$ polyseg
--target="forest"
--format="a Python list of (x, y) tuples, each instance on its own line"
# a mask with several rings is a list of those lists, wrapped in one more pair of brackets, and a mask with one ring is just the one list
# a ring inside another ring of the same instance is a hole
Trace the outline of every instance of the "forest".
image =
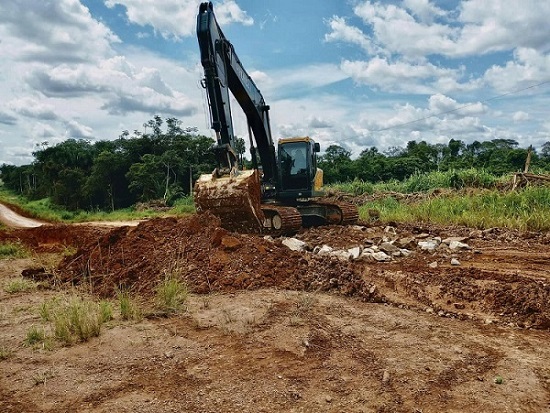
[[(18, 166), (3, 164), (0, 168), (0, 177), (5, 187), (30, 199), (50, 198), (52, 203), (70, 210), (113, 210), (152, 200), (162, 199), (168, 204), (190, 193), (193, 183), (201, 173), (210, 173), (216, 164), (210, 148), (213, 142), (211, 138), (198, 134), (196, 128), (186, 127), (176, 118), (163, 119), (158, 115), (144, 124), (146, 132), (136, 130), (132, 133), (125, 131), (116, 139), (91, 141), (70, 139), (50, 147), (46, 141), (33, 153), (34, 161), (28, 165)], [(490, 174), (499, 175), (523, 170), (529, 148), (522, 148), (517, 141), (509, 139), (495, 139), (490, 141), (466, 143), (459, 139), (450, 139), (447, 144), (431, 144), (424, 141), (409, 141), (402, 147), (393, 147), (381, 153), (375, 146), (365, 149), (356, 157), (341, 145), (331, 145), (324, 149), (317, 165), (324, 171), (324, 183), (333, 184), (356, 180), (373, 183), (407, 179), (414, 174), (467, 169), (478, 169)], [(539, 151), (532, 150), (531, 167), (550, 171), (550, 142), (546, 142)], [(246, 167), (250, 166), (244, 156), (245, 150), (244, 139), (238, 138), (237, 150)]]

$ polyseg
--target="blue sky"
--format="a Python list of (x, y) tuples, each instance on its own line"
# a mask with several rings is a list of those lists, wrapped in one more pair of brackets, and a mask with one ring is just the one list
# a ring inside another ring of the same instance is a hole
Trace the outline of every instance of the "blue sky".
[[(515, 139), (523, 148), (531, 144), (537, 147), (550, 140), (550, 24), (550, 1), (518, 0), (416, 0), (382, 1), (350, 0), (214, 0), (214, 11), (226, 35), (270, 106), (274, 138), (309, 135), (324, 146), (340, 144), (357, 156), (365, 148), (376, 145), (380, 150), (404, 145), (412, 139), (446, 144), (450, 138), (471, 142), (498, 138)], [(194, 25), (200, 0), (5, 0), (0, 3), (0, 136), (0, 163), (26, 164), (32, 161), (32, 151), (46, 141), (50, 146), (69, 138), (93, 140), (116, 139), (123, 130), (143, 130), (142, 124), (156, 115), (179, 118), (185, 126), (197, 127), (201, 133), (211, 136), (204, 92), (199, 85), (202, 74)], [(246, 120), (236, 104), (232, 104), (237, 135), (247, 137)]]

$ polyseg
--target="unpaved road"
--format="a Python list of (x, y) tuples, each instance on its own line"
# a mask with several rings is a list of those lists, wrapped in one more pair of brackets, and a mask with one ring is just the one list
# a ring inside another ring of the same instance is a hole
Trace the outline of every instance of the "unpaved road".
[[(217, 229), (214, 223), (195, 218), (188, 220), (151, 220), (134, 228), (46, 227), (0, 232), (0, 241), (17, 239), (35, 251), (33, 258), (0, 260), (0, 355), (0, 412), (270, 412), (550, 412), (550, 298), (550, 250), (548, 234), (521, 234), (497, 229), (480, 234), (464, 228), (389, 228), (370, 226), (350, 228), (325, 227), (301, 232), (297, 237), (313, 245), (325, 244), (340, 248), (356, 245), (376, 245), (408, 236), (418, 240), (463, 235), (471, 248), (458, 252), (441, 247), (431, 252), (411, 247), (411, 254), (387, 262), (361, 261), (349, 262), (287, 250), (278, 240), (270, 241), (257, 236), (233, 234)], [(99, 295), (115, 305), (115, 317), (96, 339), (64, 348), (55, 340), (51, 346), (30, 346), (23, 343), (33, 325), (53, 335), (53, 324), (39, 317), (43, 302), (63, 299), (74, 294), (98, 300)], [(113, 287), (121, 284), (141, 293), (140, 305), (147, 315), (154, 304), (154, 287), (168, 270), (177, 271), (193, 290), (185, 313), (167, 318), (152, 317), (131, 321), (122, 321)], [(4, 288), (20, 277), (21, 269), (44, 266), (46, 279), (39, 289), (9, 294)], [(54, 269), (69, 245), (79, 250)], [(461, 261), (459, 266), (449, 265), (452, 257)], [(88, 278), (75, 287), (81, 278), (84, 268)]]
[(29, 228), (38, 227), (44, 224), (44, 222), (37, 220), (25, 217), (17, 213), (3, 204), (0, 203), (0, 221), (4, 224), (9, 227), (22, 228)]

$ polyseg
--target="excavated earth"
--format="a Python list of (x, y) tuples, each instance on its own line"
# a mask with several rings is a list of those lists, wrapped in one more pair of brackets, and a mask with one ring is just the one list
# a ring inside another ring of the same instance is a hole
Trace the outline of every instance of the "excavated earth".
[[(213, 215), (202, 214), (179, 218), (152, 219), (136, 225), (111, 229), (98, 227), (48, 225), (36, 228), (0, 231), (0, 242), (21, 242), (36, 253), (34, 260), (0, 260), (2, 280), (9, 280), (22, 274), (56, 287), (24, 294), (0, 293), (0, 348), (10, 348), (13, 355), (0, 360), (0, 411), (25, 411), (262, 412), (290, 411), (371, 412), (506, 412), (550, 412), (550, 237), (549, 233), (523, 233), (495, 228), (484, 231), (459, 227), (366, 224), (344, 227), (328, 226), (302, 230), (291, 239), (299, 245), (296, 251), (287, 247), (288, 239), (228, 232)], [(191, 292), (186, 313), (166, 319), (149, 318), (133, 323), (115, 323), (96, 340), (50, 351), (24, 347), (25, 326), (41, 323), (36, 310), (44, 300), (62, 292), (83, 290), (96, 297), (116, 302), (117, 292), (123, 290), (153, 302), (157, 284), (166, 276), (177, 276), (186, 282)], [(54, 254), (63, 259), (50, 269), (37, 257)]]

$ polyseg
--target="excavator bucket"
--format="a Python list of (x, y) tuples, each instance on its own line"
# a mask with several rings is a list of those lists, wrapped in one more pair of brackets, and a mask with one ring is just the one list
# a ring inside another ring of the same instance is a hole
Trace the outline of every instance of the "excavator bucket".
[(213, 174), (200, 176), (195, 185), (194, 201), (198, 212), (208, 211), (220, 218), (223, 226), (228, 230), (261, 232), (264, 216), (261, 207), (261, 188), (258, 171), (254, 170), (239, 171), (237, 175), (217, 177)]

